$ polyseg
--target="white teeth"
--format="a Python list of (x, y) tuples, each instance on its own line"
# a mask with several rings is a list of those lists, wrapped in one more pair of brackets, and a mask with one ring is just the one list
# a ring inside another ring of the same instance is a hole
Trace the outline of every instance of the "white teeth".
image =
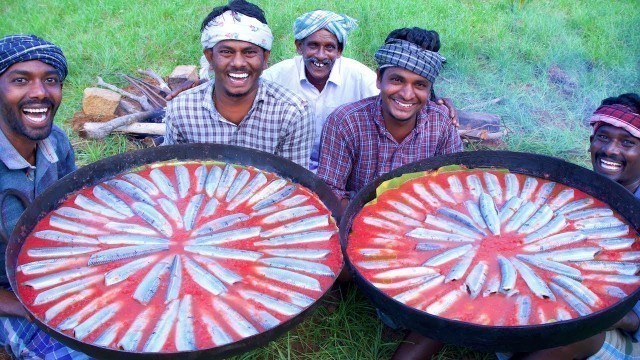
[(229, 76), (236, 79), (243, 79), (248, 77), (249, 75), (246, 73), (237, 74), (233, 73), (230, 73)]
[(622, 165), (616, 162), (609, 161), (602, 159), (600, 159), (601, 165), (604, 168), (610, 170), (619, 170), (622, 166)]
[(324, 63), (314, 62), (313, 64), (317, 67), (324, 67), (325, 65)]
[(407, 104), (397, 101), (399, 100), (394, 100), (396, 103), (402, 107), (407, 108), (409, 108), (413, 106), (413, 104)]
[(47, 117), (46, 118), (46, 114), (43, 114), (38, 116), (36, 115), (26, 115), (26, 116), (30, 121), (38, 123), (41, 122), (45, 121)]
[(27, 113), (46, 113), (48, 109), (46, 108), (28, 109), (26, 108), (22, 110)]

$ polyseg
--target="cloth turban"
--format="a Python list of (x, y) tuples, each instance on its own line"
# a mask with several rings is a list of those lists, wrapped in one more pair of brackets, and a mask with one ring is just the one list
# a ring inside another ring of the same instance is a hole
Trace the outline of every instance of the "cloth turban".
[(397, 39), (391, 39), (377, 50), (374, 57), (380, 68), (391, 67), (398, 67), (403, 68), (419, 75), (434, 83), (442, 67), (443, 63), (446, 59), (438, 53), (423, 49), (419, 46), (408, 41)]
[(65, 79), (68, 73), (67, 61), (61, 49), (57, 46), (34, 35), (11, 35), (0, 39), (0, 74), (4, 73), (9, 67), (16, 63), (34, 60), (38, 60), (51, 66), (57, 70), (61, 80)]
[(229, 10), (217, 17), (211, 20), (206, 26), (201, 35), (201, 43), (204, 49), (213, 48), (218, 42), (226, 40), (237, 40), (249, 42), (261, 47), (266, 50), (270, 50), (273, 42), (273, 35), (268, 25), (262, 23), (258, 20), (240, 13)]
[(606, 124), (622, 128), (627, 131), (633, 136), (640, 139), (640, 115), (632, 112), (630, 108), (620, 104), (616, 104), (612, 105), (603, 105), (596, 109), (589, 122), (594, 128), (594, 134), (600, 126)]
[(346, 43), (349, 32), (357, 27), (357, 21), (349, 16), (342, 14), (338, 14), (330, 11), (320, 10), (316, 10), (302, 15), (296, 19), (293, 26), (294, 38), (297, 40), (301, 40), (321, 29), (325, 29), (335, 35), (339, 43), (345, 45)]

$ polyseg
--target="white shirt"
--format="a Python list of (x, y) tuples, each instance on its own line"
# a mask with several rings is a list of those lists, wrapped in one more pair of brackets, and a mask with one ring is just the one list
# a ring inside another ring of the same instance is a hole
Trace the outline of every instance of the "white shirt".
[(314, 109), (316, 134), (311, 153), (310, 169), (317, 168), (319, 152), (319, 146), (322, 127), (326, 119), (338, 106), (379, 94), (376, 84), (376, 73), (363, 64), (350, 58), (340, 57), (335, 62), (326, 85), (321, 93), (306, 77), (304, 64), (301, 56), (297, 56), (291, 59), (284, 60), (270, 67), (263, 72), (262, 78), (275, 82), (281, 85), (307, 100), (310, 106)]

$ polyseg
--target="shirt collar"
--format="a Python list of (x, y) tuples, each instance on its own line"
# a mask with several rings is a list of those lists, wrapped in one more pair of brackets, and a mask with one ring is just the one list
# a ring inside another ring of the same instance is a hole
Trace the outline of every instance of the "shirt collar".
[[(329, 79), (327, 81), (328, 83), (332, 83), (339, 87), (343, 85), (342, 72), (342, 56), (335, 60), (335, 62), (330, 73)], [(312, 83), (306, 78), (305, 65), (302, 56), (298, 55), (295, 60), (298, 65), (297, 67), (298, 73), (298, 78), (300, 82), (306, 82), (310, 84)]]
[[(0, 161), (2, 161), (8, 169), (14, 170), (30, 168), (34, 167), (22, 157), (9, 141), (8, 139), (2, 131), (0, 131), (0, 150)], [(58, 159), (55, 149), (50, 136), (42, 140), (37, 142), (37, 152), (41, 154), (51, 163), (56, 163)]]
[[(207, 84), (205, 92), (204, 90), (203, 97), (201, 100), (204, 108), (211, 113), (216, 113), (220, 121), (227, 122), (233, 125), (237, 125), (227, 121), (227, 120), (222, 117), (215, 107), (215, 104), (213, 100), (213, 94), (215, 83), (214, 79), (207, 81)], [(258, 90), (256, 96), (252, 105), (250, 109), (245, 118), (252, 112), (258, 103), (265, 101), (267, 98), (267, 89), (262, 78), (259, 78)]]

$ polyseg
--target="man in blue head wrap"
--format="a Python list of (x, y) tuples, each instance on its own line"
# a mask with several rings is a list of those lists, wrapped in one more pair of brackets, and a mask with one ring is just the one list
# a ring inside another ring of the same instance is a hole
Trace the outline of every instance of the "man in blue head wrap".
[[(54, 117), (62, 99), (62, 84), (68, 73), (66, 59), (59, 47), (34, 35), (11, 35), (0, 39), (0, 218), (1, 236), (6, 237), (12, 230), (27, 204), (58, 179), (76, 169), (73, 149), (64, 132), (53, 124)], [(9, 287), (4, 264), (5, 244), (0, 249), (0, 344), (16, 358), (73, 359), (82, 359), (88, 356), (70, 349), (52, 339), (28, 320), (28, 314)]]

